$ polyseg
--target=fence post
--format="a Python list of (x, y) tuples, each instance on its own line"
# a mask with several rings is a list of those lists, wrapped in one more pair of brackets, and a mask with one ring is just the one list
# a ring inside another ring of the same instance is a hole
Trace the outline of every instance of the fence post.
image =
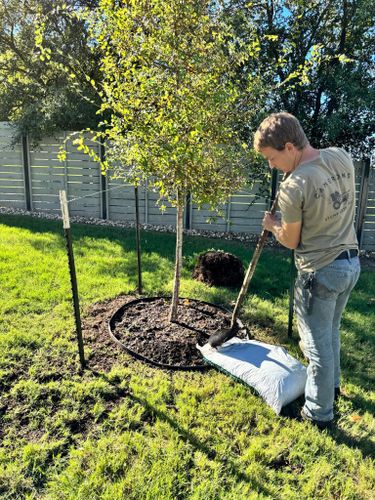
[[(64, 166), (64, 180), (63, 182), (64, 186), (64, 190), (66, 191), (67, 197), (69, 193), (68, 186), (69, 188), (68, 177), (68, 157), (69, 153), (67, 151), (67, 155), (66, 153), (63, 164)], [(65, 141), (67, 137), (67, 133), (65, 130), (63, 133), (64, 141), (65, 145), (66, 144)], [(49, 171), (51, 168), (52, 167), (49, 167)]]
[[(276, 196), (278, 183), (278, 170), (274, 168), (273, 167), (271, 174), (271, 183), (270, 190), (271, 190), (268, 210), (270, 210), (272, 206)], [(270, 231), (269, 235), (269, 239), (270, 237), (272, 241), (276, 241), (276, 240), (274, 236)]]
[(190, 228), (191, 230), (191, 193), (188, 193), (186, 197), (185, 214), (185, 229), (189, 230)]
[(148, 180), (146, 179), (144, 187), (145, 196), (144, 197), (144, 223), (147, 224), (148, 224), (149, 216), (148, 217), (149, 211), (149, 205), (148, 184)]
[(360, 249), (362, 245), (363, 235), (363, 231), (366, 213), (367, 208), (369, 185), (370, 161), (369, 157), (362, 162), (362, 171), (360, 188), (359, 192), (358, 207), (358, 212), (356, 228), (358, 243)]
[(290, 274), (289, 297), (289, 302), (288, 325), (288, 337), (291, 338), (293, 333), (293, 328), (294, 306), (295, 288), (296, 268), (294, 262), (294, 250), (291, 250), (290, 254), (291, 256)]
[(231, 214), (231, 196), (229, 196), (227, 200), (226, 209), (226, 231), (229, 232), (231, 227), (231, 220), (230, 222)]
[(272, 168), (271, 187), (271, 193), (270, 198), (269, 207), (271, 207), (275, 198), (277, 190), (278, 180), (278, 170), (274, 168), (273, 170)]
[[(293, 331), (294, 303), (295, 278), (296, 274), (296, 269), (294, 263), (294, 252), (292, 249), (290, 253), (291, 258), (290, 271), (289, 297), (288, 325), (288, 337), (291, 338)], [(275, 169), (272, 170), (271, 187), (271, 193), (270, 206), (271, 206), (276, 196), (277, 189), (278, 183), (278, 171)]]
[[(108, 205), (108, 200), (107, 191), (108, 185), (107, 174), (103, 174), (101, 169), (101, 165), (99, 165), (101, 184), (100, 182), (101, 194), (101, 219), (108, 219), (109, 214)], [(102, 163), (105, 159), (105, 145), (101, 142), (99, 146), (99, 156)]]
[(31, 184), (30, 167), (29, 154), (28, 139), (26, 135), (22, 135), (22, 150), (23, 168), (24, 174), (25, 196), (25, 203), (27, 211), (32, 211), (32, 193)]

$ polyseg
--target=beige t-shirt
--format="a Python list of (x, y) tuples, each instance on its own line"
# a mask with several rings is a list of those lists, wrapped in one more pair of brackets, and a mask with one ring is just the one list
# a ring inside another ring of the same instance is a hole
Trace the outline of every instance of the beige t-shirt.
[(281, 184), (278, 204), (283, 222), (290, 223), (302, 221), (302, 226), (300, 243), (295, 251), (295, 261), (298, 270), (302, 272), (311, 272), (319, 269), (330, 263), (345, 249), (357, 249), (358, 245), (354, 227), (355, 205), (355, 179), (353, 162), (349, 154), (341, 148), (329, 148), (320, 150), (320, 156), (314, 160), (302, 164)]

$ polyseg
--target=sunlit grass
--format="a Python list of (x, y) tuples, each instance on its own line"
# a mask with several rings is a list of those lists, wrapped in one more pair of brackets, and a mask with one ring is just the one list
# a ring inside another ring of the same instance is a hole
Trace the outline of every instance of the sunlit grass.
[[(144, 365), (122, 354), (109, 373), (79, 372), (65, 243), (60, 222), (5, 216), (0, 219), (0, 416), (1, 420), (0, 475), (0, 498), (143, 499), (195, 499), (322, 498), (371, 499), (375, 488), (374, 452), (375, 420), (374, 267), (363, 272), (345, 313), (342, 327), (343, 393), (337, 407), (337, 428), (332, 434), (321, 433), (307, 423), (276, 416), (251, 389), (212, 369), (205, 373), (161, 371)], [(94, 302), (136, 291), (137, 284), (134, 231), (81, 225), (73, 227), (74, 248), (82, 313)], [(293, 338), (287, 337), (290, 252), (266, 249), (262, 255), (241, 314), (254, 338), (284, 346), (302, 360), (295, 327)], [(192, 279), (191, 274), (196, 256), (211, 247), (233, 252), (247, 265), (254, 249), (237, 242), (190, 237), (185, 239), (181, 295), (232, 307), (238, 293), (236, 289), (209, 287)], [(143, 283), (145, 295), (170, 294), (173, 276), (174, 235), (142, 232)]]

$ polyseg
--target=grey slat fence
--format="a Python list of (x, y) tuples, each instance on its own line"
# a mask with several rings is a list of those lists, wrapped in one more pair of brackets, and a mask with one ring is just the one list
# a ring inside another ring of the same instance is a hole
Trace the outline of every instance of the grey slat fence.
[[(67, 133), (63, 132), (55, 137), (44, 138), (38, 146), (34, 147), (25, 139), (11, 147), (14, 132), (10, 124), (0, 121), (0, 206), (52, 213), (60, 213), (59, 190), (65, 189), (70, 203), (70, 215), (109, 219), (115, 221), (135, 221), (134, 188), (122, 180), (101, 175), (99, 165), (84, 154), (76, 150), (75, 146), (68, 144), (68, 156), (62, 164), (58, 159), (58, 151)], [(225, 217), (218, 216), (205, 206), (199, 210), (192, 199), (188, 200), (185, 221), (189, 229), (254, 234), (259, 234), (264, 211), (268, 209), (268, 202), (262, 198), (257, 199), (255, 195), (257, 187), (252, 190), (244, 189), (232, 195), (221, 208)], [(362, 249), (375, 250), (375, 168), (365, 161), (355, 162), (356, 174), (357, 208), (357, 231)], [(162, 212), (157, 204), (158, 195), (146, 186), (139, 188), (140, 220), (145, 224), (175, 226), (175, 209), (165, 201), (166, 210)], [(99, 156), (106, 153), (95, 144), (91, 144)]]

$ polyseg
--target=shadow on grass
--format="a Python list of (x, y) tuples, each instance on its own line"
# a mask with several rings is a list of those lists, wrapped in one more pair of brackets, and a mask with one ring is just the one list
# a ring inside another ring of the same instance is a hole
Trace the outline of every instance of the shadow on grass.
[(330, 433), (331, 436), (335, 441), (338, 445), (345, 445), (351, 448), (360, 450), (361, 453), (364, 458), (368, 458), (375, 459), (375, 447), (374, 442), (369, 439), (365, 437), (354, 437), (342, 429), (335, 427)]
[[(343, 326), (348, 333), (343, 339), (341, 351), (341, 368), (343, 373), (347, 380), (364, 389), (369, 391), (373, 391), (375, 386), (375, 339), (371, 317), (373, 312), (365, 310), (363, 306), (357, 305), (354, 300), (347, 308), (348, 312), (360, 312), (361, 316), (359, 321), (357, 321), (358, 316), (352, 319), (351, 317), (344, 317), (343, 322)], [(368, 294), (371, 294), (371, 290), (369, 290)]]
[[(316, 431), (319, 432), (323, 432), (329, 434), (334, 441), (339, 445), (345, 445), (351, 448), (360, 450), (363, 457), (375, 458), (375, 443), (366, 437), (354, 437), (344, 430), (338, 427), (334, 424), (333, 428), (322, 431)], [(300, 396), (299, 398), (282, 408), (280, 416), (292, 420), (303, 421), (300, 415), (304, 402), (304, 396)], [(368, 410), (368, 401), (358, 397), (351, 399), (352, 406), (358, 406), (359, 411)], [(370, 403), (370, 408), (372, 405), (372, 411), (374, 411), (374, 404)], [(370, 432), (368, 432), (368, 436), (370, 436)]]
[[(184, 428), (164, 411), (157, 408), (146, 400), (131, 393), (129, 388), (124, 396), (136, 403), (142, 405), (153, 418), (157, 418), (164, 422), (168, 423), (178, 434), (180, 439), (185, 443), (191, 445), (194, 449), (204, 453), (209, 460), (214, 460), (218, 462), (226, 468), (226, 472), (236, 477), (237, 480), (251, 484), (257, 491), (266, 495), (271, 495), (270, 490), (263, 484), (258, 483), (254, 478), (245, 473), (235, 464), (233, 460), (228, 457), (223, 457), (219, 456), (215, 449), (214, 449), (198, 438), (190, 431)], [(124, 391), (117, 383), (107, 377), (105, 373), (90, 370), (93, 375), (104, 380), (111, 385), (115, 387), (118, 392)]]
[[(258, 483), (254, 478), (239, 469), (238, 465), (230, 458), (220, 456), (216, 450), (197, 437), (190, 431), (181, 426), (178, 422), (164, 411), (155, 407), (145, 399), (135, 395), (128, 389), (125, 390), (112, 380), (104, 373), (89, 369), (94, 376), (103, 379), (112, 386), (116, 388), (117, 393), (124, 397), (128, 397), (130, 400), (143, 406), (150, 416), (152, 421), (157, 418), (164, 422), (168, 423), (178, 434), (184, 443), (191, 445), (194, 449), (204, 453), (209, 460), (213, 460), (220, 463), (225, 468), (227, 473), (233, 476), (238, 480), (251, 484), (254, 489), (258, 492), (267, 495), (271, 495), (270, 490), (263, 484)], [(344, 445), (354, 449), (358, 449), (364, 458), (375, 459), (375, 447), (373, 441), (367, 437), (354, 437), (344, 430), (335, 426), (331, 430), (317, 431), (327, 433), (335, 441), (337, 445)], [(300, 412), (304, 402), (303, 396), (284, 408), (279, 418), (291, 419), (301, 421)], [(362, 402), (356, 398), (352, 402), (359, 405), (363, 409)]]
[(371, 391), (374, 390), (375, 384), (375, 375), (367, 373), (369, 367), (366, 362), (365, 363), (362, 356), (362, 352), (357, 350), (355, 354), (353, 352), (349, 352), (345, 348), (341, 350), (341, 356), (342, 364), (341, 369), (343, 374), (348, 381), (365, 390)]
[[(367, 412), (371, 414), (371, 415), (375, 417), (375, 402), (365, 398), (359, 395), (355, 395), (355, 396), (350, 398), (350, 401), (354, 409), (360, 411), (361, 413), (363, 412)], [(374, 385), (375, 381), (373, 381)]]

